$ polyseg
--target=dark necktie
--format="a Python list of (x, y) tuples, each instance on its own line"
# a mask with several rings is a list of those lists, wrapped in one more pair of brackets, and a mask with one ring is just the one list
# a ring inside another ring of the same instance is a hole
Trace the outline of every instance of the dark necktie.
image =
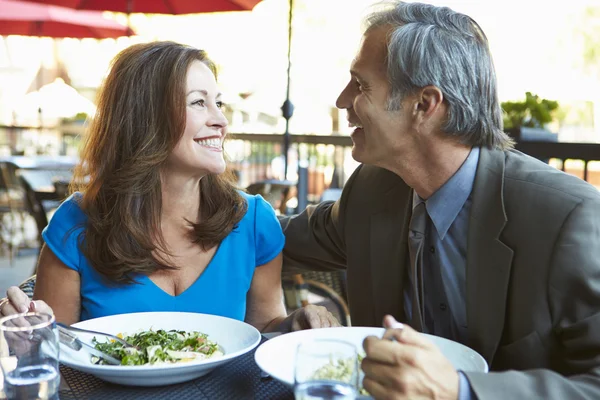
[(409, 238), (408, 236), (409, 248), (410, 266), (409, 275), (411, 279), (412, 287), (411, 295), (412, 305), (412, 319), (411, 324), (413, 328), (421, 332), (424, 332), (425, 325), (423, 321), (425, 313), (424, 300), (423, 269), (423, 251), (427, 214), (425, 202), (420, 202), (413, 210), (409, 227)]

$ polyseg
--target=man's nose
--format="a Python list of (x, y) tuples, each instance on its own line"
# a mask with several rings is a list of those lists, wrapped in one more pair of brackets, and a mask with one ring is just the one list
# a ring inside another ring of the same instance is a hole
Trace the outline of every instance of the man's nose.
[(339, 95), (336, 101), (336, 107), (340, 109), (347, 109), (352, 108), (352, 101), (349, 88), (349, 85), (346, 85), (346, 86)]

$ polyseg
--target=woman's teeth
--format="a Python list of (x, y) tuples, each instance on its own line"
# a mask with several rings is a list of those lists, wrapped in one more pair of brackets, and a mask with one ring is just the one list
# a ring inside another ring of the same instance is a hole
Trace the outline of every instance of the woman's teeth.
[(221, 139), (217, 138), (211, 138), (207, 139), (194, 139), (196, 143), (200, 144), (199, 145), (207, 147), (221, 149), (222, 145)]

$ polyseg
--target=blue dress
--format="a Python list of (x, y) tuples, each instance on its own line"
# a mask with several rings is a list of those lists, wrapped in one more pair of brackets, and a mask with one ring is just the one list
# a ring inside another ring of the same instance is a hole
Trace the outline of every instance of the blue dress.
[(42, 235), (47, 245), (66, 266), (78, 272), (81, 280), (80, 292), (81, 298), (81, 320), (116, 314), (155, 311), (168, 311), (191, 312), (211, 314), (244, 320), (246, 311), (246, 296), (251, 284), (255, 268), (271, 261), (283, 250), (284, 238), (280, 225), (270, 204), (261, 197), (242, 193), (248, 205), (246, 214), (235, 229), (222, 241), (209, 264), (197, 280), (187, 289), (176, 297), (168, 294), (153, 283), (147, 276), (141, 275), (134, 276), (136, 284), (116, 284), (109, 281), (93, 269), (79, 249), (78, 243), (82, 240), (87, 217), (77, 204), (82, 194), (76, 193), (63, 202), (52, 217), (50, 223), (43, 231)]

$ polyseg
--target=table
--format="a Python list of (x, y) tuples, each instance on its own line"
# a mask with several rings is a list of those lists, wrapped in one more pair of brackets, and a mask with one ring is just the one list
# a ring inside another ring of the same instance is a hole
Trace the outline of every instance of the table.
[(63, 156), (52, 156), (38, 155), (36, 156), (6, 156), (0, 157), (0, 162), (12, 163), (16, 168), (21, 169), (62, 170), (72, 170), (79, 162), (79, 157)]
[(271, 378), (261, 379), (260, 370), (254, 360), (254, 350), (216, 369), (209, 374), (195, 380), (173, 385), (157, 387), (133, 387), (107, 383), (91, 375), (61, 365), (61, 373), (62, 377), (69, 387), (59, 391), (60, 400), (112, 400), (129, 399), (194, 400), (233, 400), (242, 399), (294, 400), (294, 396), (291, 388)]
[(18, 176), (23, 178), (35, 193), (39, 201), (50, 200), (63, 200), (64, 198), (62, 193), (57, 193), (54, 181), (57, 180), (64, 183), (69, 183), (73, 175), (71, 171), (34, 169), (22, 169), (17, 172)]

